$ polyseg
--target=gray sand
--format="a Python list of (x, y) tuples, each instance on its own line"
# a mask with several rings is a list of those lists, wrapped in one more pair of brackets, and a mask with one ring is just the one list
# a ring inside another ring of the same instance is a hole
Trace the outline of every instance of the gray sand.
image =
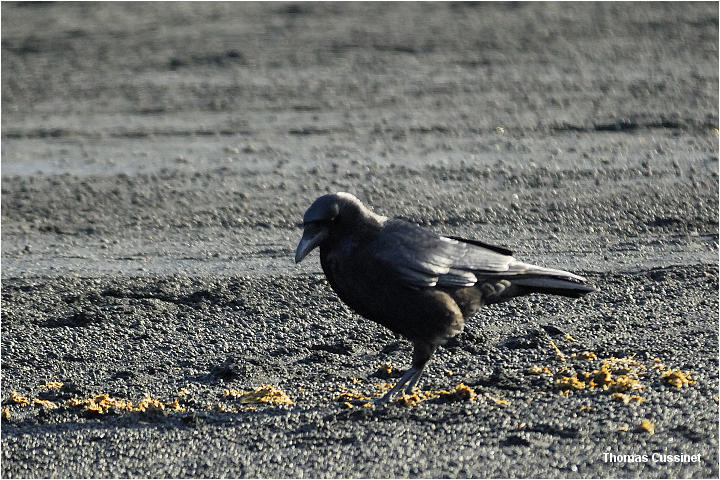
[[(15, 4), (2, 2), (2, 407), (2, 477), (718, 477), (718, 3), (488, 4), (180, 4)], [(317, 195), (339, 190), (351, 191), (379, 213), (404, 217), (441, 233), (473, 237), (512, 248), (519, 259), (583, 274), (601, 290), (578, 301), (539, 295), (484, 309), (429, 365), (424, 390), (450, 389), (463, 382), (475, 390), (478, 400), (437, 401), (370, 409), (335, 401), (343, 385), (371, 395), (385, 379), (375, 373), (387, 361), (400, 371), (409, 364), (410, 344), (347, 310), (326, 285), (315, 253), (298, 267), (291, 261), (303, 212)], [(645, 400), (623, 404), (602, 388), (573, 389), (566, 397), (556, 380), (600, 368), (602, 359), (632, 357), (645, 390), (629, 391)], [(138, 402), (145, 394), (185, 408), (96, 414), (67, 402), (104, 393)], [(251, 391), (267, 382), (290, 395), (294, 405), (243, 405), (223, 389)], [(671, 368), (689, 373), (696, 383), (677, 388), (660, 375)], [(58, 409), (12, 402), (11, 393), (54, 401)], [(662, 462), (652, 454), (701, 455), (697, 462)], [(608, 462), (603, 454), (648, 456), (645, 462)], [(63, 381), (61, 390), (42, 390), (45, 381)], [(654, 435), (638, 427), (645, 418), (654, 425)], [(532, 367), (547, 367), (553, 375), (532, 374)], [(570, 355), (594, 351), (597, 361)], [(562, 363), (551, 343), (567, 356)]]

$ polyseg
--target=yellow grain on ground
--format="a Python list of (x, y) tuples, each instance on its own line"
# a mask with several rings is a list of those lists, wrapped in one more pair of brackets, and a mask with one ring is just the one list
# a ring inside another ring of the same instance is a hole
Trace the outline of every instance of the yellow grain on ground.
[(396, 403), (407, 406), (411, 407), (415, 406), (424, 401), (438, 397), (434, 393), (429, 391), (428, 392), (416, 391), (412, 393), (400, 395), (396, 400)]
[(624, 392), (630, 390), (645, 390), (646, 387), (640, 383), (639, 379), (626, 375), (619, 375), (615, 381), (615, 385), (614, 390), (620, 392)]
[(611, 386), (615, 384), (614, 380), (612, 378), (612, 372), (607, 364), (603, 364), (600, 368), (591, 372), (585, 372), (584, 374), (585, 378), (589, 380), (589, 388), (600, 388), (607, 389)]
[(384, 383), (375, 385), (376, 390), (378, 390), (377, 394), (375, 396), (379, 397), (383, 395), (388, 391), (393, 388), (393, 384), (391, 384), (386, 382)]
[(238, 390), (231, 388), (227, 389), (224, 389), (223, 392), (224, 396), (229, 396), (238, 397), (246, 394), (246, 392), (244, 391)]
[(175, 411), (184, 412), (186, 409), (179, 404), (179, 400), (177, 398), (171, 403), (167, 405), (171, 408), (171, 409)]
[(51, 390), (52, 389), (58, 390), (62, 388), (63, 384), (62, 382), (56, 381), (46, 381), (46, 383), (41, 385), (40, 386), (41, 389)]
[(634, 357), (619, 358), (611, 357), (602, 361), (600, 368), (593, 371), (584, 373), (585, 378), (590, 382), (588, 384), (591, 389), (596, 388), (600, 388), (614, 392), (624, 392), (630, 390), (644, 390), (645, 386), (641, 384), (639, 377), (643, 375), (646, 367), (632, 358)]
[(649, 420), (647, 419), (643, 419), (640, 423), (639, 428), (640, 430), (645, 431), (652, 435), (655, 433), (655, 427), (653, 423)]
[(489, 399), (495, 403), (495, 404), (502, 405), (508, 405), (511, 403), (507, 400), (495, 397), (488, 393), (484, 393), (485, 397)]
[(58, 408), (56, 404), (54, 402), (47, 400), (42, 400), (38, 398), (33, 398), (32, 401), (33, 404), (41, 405), (45, 408), (50, 409), (54, 409)]
[(463, 383), (461, 383), (456, 386), (454, 391), (451, 393), (460, 399), (465, 400), (474, 401), (478, 398), (475, 392), (471, 387)]
[(625, 404), (631, 403), (641, 403), (645, 401), (645, 399), (638, 395), (631, 395), (615, 392), (617, 393), (613, 393), (612, 398), (616, 400)]
[(9, 408), (2, 408), (2, 418), (6, 420), (9, 420), (11, 416)]
[(150, 411), (161, 411), (165, 409), (165, 404), (158, 399), (152, 397), (148, 392), (138, 403), (136, 410), (141, 412)]
[(152, 396), (148, 393), (135, 405), (130, 399), (112, 397), (106, 393), (102, 393), (86, 399), (71, 398), (66, 403), (68, 406), (81, 407), (87, 411), (97, 414), (103, 415), (111, 411), (144, 412), (150, 412), (163, 411), (167, 408), (177, 411), (185, 411), (177, 398), (170, 402), (164, 402)]
[(335, 396), (335, 401), (342, 402), (348, 402), (354, 400), (368, 400), (371, 398), (354, 389), (350, 389), (340, 394), (336, 397)]
[(577, 378), (577, 376), (565, 376), (560, 379), (556, 379), (556, 386), (562, 389), (569, 389), (580, 390), (585, 389), (586, 383)]
[(453, 401), (461, 400), (466, 401), (473, 401), (477, 400), (477, 395), (473, 389), (464, 383), (460, 383), (452, 390), (437, 390), (421, 391), (417, 389), (411, 394), (405, 394), (400, 396), (396, 399), (396, 403), (408, 406), (413, 407), (423, 402), (434, 399), (441, 399)]
[(552, 371), (546, 366), (547, 367), (542, 367), (534, 365), (530, 367), (529, 372), (536, 375), (547, 375), (552, 376)]
[(272, 385), (263, 384), (252, 392), (244, 394), (240, 398), (240, 402), (243, 404), (259, 404), (264, 403), (282, 405), (294, 405), (294, 403), (286, 393), (280, 389)]
[(575, 353), (571, 354), (571, 358), (577, 358), (583, 360), (596, 360), (597, 358), (596, 354), (593, 352), (582, 352), (578, 353)]
[[(645, 375), (646, 369), (645, 365), (635, 359), (633, 355), (628, 357), (619, 358), (613, 357), (602, 359), (598, 368), (588, 371), (575, 370), (571, 364), (562, 368), (554, 374), (556, 388), (560, 389), (562, 395), (568, 396), (575, 390), (602, 390), (610, 393), (621, 393), (644, 390), (646, 386), (641, 383), (641, 378)], [(598, 360), (596, 355), (592, 352), (571, 353), (571, 358), (581, 360), (594, 361)], [(530, 373), (537, 374), (541, 373), (540, 367), (530, 367)], [(641, 397), (631, 395), (627, 397), (633, 402), (639, 402)], [(614, 397), (621, 402), (624, 397)]]
[(375, 374), (376, 375), (388, 376), (389, 375), (393, 372), (394, 368), (392, 364), (390, 363), (384, 363), (386, 364), (382, 364), (378, 365), (377, 370)]
[(696, 380), (692, 378), (690, 374), (682, 371), (679, 369), (673, 370), (667, 370), (661, 374), (662, 378), (666, 380), (670, 384), (678, 388), (687, 387), (696, 384)]
[(565, 362), (566, 361), (566, 357), (563, 353), (551, 339), (550, 343), (554, 350), (555, 350), (556, 356), (561, 362)]
[(14, 391), (11, 394), (11, 398), (12, 402), (24, 407), (25, 406), (29, 406), (30, 402), (28, 398), (21, 395), (18, 392)]
[(109, 394), (100, 394), (87, 399), (80, 399), (73, 397), (67, 401), (68, 405), (82, 407), (86, 410), (98, 414), (105, 414), (112, 408), (117, 408), (125, 410), (132, 410), (132, 404), (124, 402), (120, 403), (115, 399), (109, 396)]
[(112, 397), (108, 393), (104, 393), (95, 396), (95, 397), (85, 400), (84, 405), (83, 405), (85, 409), (96, 413), (102, 414), (106, 413), (112, 409), (128, 411), (134, 411), (133, 404), (129, 399), (120, 399)]

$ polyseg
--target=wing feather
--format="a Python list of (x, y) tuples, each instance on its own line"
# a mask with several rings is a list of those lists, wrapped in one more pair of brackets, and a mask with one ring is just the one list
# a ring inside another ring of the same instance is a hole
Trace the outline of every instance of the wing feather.
[(418, 288), (435, 286), (462, 287), (471, 286), (478, 282), (478, 276), (505, 274), (516, 274), (526, 271), (525, 267), (529, 265), (518, 262), (511, 256), (480, 246), (479, 242), (471, 243), (437, 235), (409, 222), (395, 219), (387, 221), (373, 247), (375, 258), (389, 266), (399, 277), (404, 282), (410, 286)]

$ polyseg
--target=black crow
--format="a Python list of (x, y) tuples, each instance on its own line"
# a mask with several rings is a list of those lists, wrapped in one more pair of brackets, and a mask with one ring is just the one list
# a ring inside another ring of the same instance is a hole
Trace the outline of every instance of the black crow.
[(300, 262), (310, 251), (319, 246), (321, 265), (330, 285), (344, 303), (357, 313), (402, 335), (413, 343), (412, 365), (393, 388), (377, 401), (385, 403), (404, 387), (407, 394), (411, 393), (436, 348), (463, 330), (465, 320), (481, 307), (531, 293), (542, 293), (578, 297), (596, 290), (585, 284), (584, 278), (569, 272), (541, 267), (521, 262), (512, 257), (512, 251), (474, 240), (438, 235), (409, 222), (377, 215), (366, 207), (352, 194), (341, 192), (320, 196), (306, 211), (303, 219), (304, 231), (295, 253), (295, 263)]

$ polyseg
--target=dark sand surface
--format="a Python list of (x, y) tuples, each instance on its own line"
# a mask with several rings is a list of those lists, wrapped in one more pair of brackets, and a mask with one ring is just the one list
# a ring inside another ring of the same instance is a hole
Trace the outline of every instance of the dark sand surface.
[[(2, 391), (2, 477), (718, 477), (718, 3), (488, 4), (181, 4), (18, 4), (2, 2)], [(291, 262), (304, 210), (320, 193), (349, 190), (380, 213), (408, 218), (435, 230), (510, 246), (520, 259), (584, 274), (601, 290), (578, 301), (536, 296), (485, 309), (430, 363), (423, 388), (437, 390), (465, 383), (478, 393), (477, 401), (427, 401), (413, 407), (347, 408), (335, 400), (344, 385), (370, 395), (384, 379), (373, 375), (387, 361), (401, 371), (409, 363), (409, 343), (351, 313), (327, 287), (315, 253), (298, 267)], [(619, 403), (609, 390), (585, 388), (563, 396), (556, 380), (601, 367), (601, 359), (632, 357), (640, 376), (642, 403)], [(184, 408), (95, 414), (67, 402), (104, 393), (136, 403), (147, 395)], [(250, 391), (267, 382), (280, 388), (295, 402), (292, 406), (244, 405), (223, 389)], [(660, 375), (669, 368), (689, 372), (696, 383), (678, 389)], [(681, 463), (653, 461), (652, 453), (700, 455), (699, 461)], [(12, 402), (12, 393), (54, 401), (58, 409)], [(602, 454), (650, 456), (646, 462), (607, 462)], [(64, 382), (60, 390), (42, 390), (45, 381)], [(654, 425), (654, 435), (638, 427), (645, 418)], [(570, 356), (594, 351), (597, 361)], [(552, 375), (532, 374), (533, 367), (547, 367)], [(551, 342), (567, 356), (562, 363)]]

